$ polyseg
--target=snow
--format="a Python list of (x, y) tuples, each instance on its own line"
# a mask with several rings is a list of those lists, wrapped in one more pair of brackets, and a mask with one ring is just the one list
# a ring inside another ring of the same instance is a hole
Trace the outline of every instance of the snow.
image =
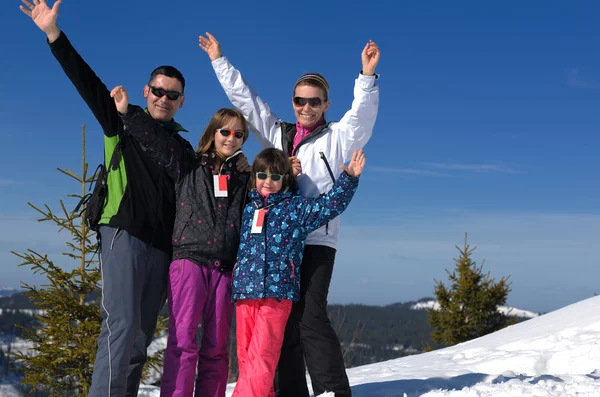
[[(513, 307), (503, 306), (498, 307), (498, 311), (506, 315), (516, 316), (524, 318), (534, 318), (540, 316), (540, 314), (535, 312), (519, 309)], [(411, 309), (416, 310), (425, 310), (433, 308), (435, 310), (439, 310), (439, 302), (432, 300), (426, 301), (419, 302), (411, 306)]]
[(31, 316), (39, 315), (43, 315), (46, 314), (46, 310), (36, 309), (22, 309), (4, 308), (0, 308), (0, 315), (5, 314), (23, 314)]
[(3, 397), (22, 397), (23, 395), (24, 394), (19, 391), (18, 391), (16, 387), (12, 385), (8, 384), (0, 384), (0, 396)]
[[(451, 347), (430, 352), (349, 369), (348, 374), (354, 397), (449, 397), (595, 397), (600, 395), (600, 295), (528, 320), (483, 337)], [(158, 388), (144, 386), (139, 395), (149, 397), (159, 396)], [(226, 395), (230, 397), (235, 384), (229, 384)]]
[[(530, 319), (489, 335), (458, 345), (435, 351), (349, 369), (348, 374), (354, 397), (414, 397), (418, 396), (431, 397), (590, 397), (600, 396), (600, 295), (547, 314), (534, 316)], [(159, 388), (150, 386), (141, 386), (139, 397), (159, 397)], [(28, 342), (14, 337), (10, 342), (13, 351), (28, 350)], [(18, 392), (7, 385), (0, 385), (0, 396), (19, 396)], [(151, 352), (165, 347), (166, 340), (164, 336), (156, 339), (150, 348)], [(6, 350), (9, 340), (0, 340), (0, 349)], [(235, 384), (229, 384), (226, 396), (231, 396)], [(428, 307), (433, 307), (435, 302), (427, 302)], [(425, 309), (425, 303), (421, 303), (420, 309)], [(153, 374), (156, 379), (160, 374)]]
[[(15, 352), (20, 352), (26, 355), (32, 354), (31, 352), (33, 347), (32, 343), (26, 340), (19, 337), (12, 337), (0, 336), (0, 350), (4, 352), (8, 351), (10, 346), (10, 351)], [(0, 397), (3, 395), (0, 393)]]

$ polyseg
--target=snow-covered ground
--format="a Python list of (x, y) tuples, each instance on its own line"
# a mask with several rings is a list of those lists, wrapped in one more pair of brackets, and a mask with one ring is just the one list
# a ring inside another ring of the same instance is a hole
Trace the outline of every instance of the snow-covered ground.
[[(532, 318), (537, 317), (541, 314), (535, 312), (519, 309), (513, 307), (503, 306), (498, 307), (498, 311), (506, 315), (516, 316), (524, 318)], [(432, 309), (439, 310), (439, 303), (433, 299), (429, 301), (425, 301), (419, 302), (411, 306), (411, 309), (416, 310), (423, 310)]]
[[(8, 337), (4, 336), (4, 337), (0, 336), (0, 348), (3, 352), (7, 352), (10, 346), (10, 351), (15, 352), (20, 352), (26, 355), (30, 354), (32, 348), (32, 344), (26, 340), (18, 337)], [(0, 397), (2, 397), (2, 394), (0, 394)]]
[[(432, 397), (593, 397), (600, 396), (600, 295), (512, 326), (481, 338), (445, 349), (349, 369), (348, 374), (352, 387), (354, 397), (413, 397), (417, 396)], [(150, 397), (159, 396), (158, 388), (144, 387), (139, 395)], [(231, 396), (234, 385), (230, 384), (226, 396)]]

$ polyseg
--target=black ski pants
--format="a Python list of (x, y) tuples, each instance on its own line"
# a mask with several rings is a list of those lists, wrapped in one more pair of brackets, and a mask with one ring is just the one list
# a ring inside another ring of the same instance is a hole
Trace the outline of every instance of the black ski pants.
[(294, 304), (286, 328), (275, 384), (275, 389), (278, 397), (309, 397), (306, 379), (305, 362), (311, 379), (314, 395), (317, 396), (325, 392), (334, 392), (336, 397), (351, 397), (351, 391), (345, 369), (343, 356), (339, 340), (331, 325), (327, 312), (327, 298), (335, 260), (336, 250), (327, 246), (306, 245), (301, 266), (301, 297), (299, 302)]

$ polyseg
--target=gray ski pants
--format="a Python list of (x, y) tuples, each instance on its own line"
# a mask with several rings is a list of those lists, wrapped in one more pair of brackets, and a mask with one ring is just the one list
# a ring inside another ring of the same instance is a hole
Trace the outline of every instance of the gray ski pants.
[(102, 278), (101, 312), (103, 318), (101, 331), (98, 340), (98, 347), (90, 391), (88, 397), (133, 397), (137, 395), (142, 372), (147, 356), (147, 348), (152, 341), (159, 313), (165, 301), (170, 255), (147, 244), (120, 229), (102, 225), (99, 230), (100, 254), (100, 266)]

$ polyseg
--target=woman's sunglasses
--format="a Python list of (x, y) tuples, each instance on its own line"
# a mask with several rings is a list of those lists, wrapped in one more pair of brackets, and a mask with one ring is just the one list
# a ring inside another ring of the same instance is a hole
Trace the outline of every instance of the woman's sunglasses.
[(303, 107), (304, 106), (308, 103), (310, 107), (314, 108), (318, 108), (322, 106), (323, 102), (322, 99), (317, 97), (309, 98), (299, 97), (297, 96), (293, 98), (293, 100), (294, 104), (299, 107)]
[(234, 135), (237, 139), (241, 139), (244, 137), (244, 133), (241, 131), (237, 131), (229, 129), (225, 129), (223, 128), (218, 130), (219, 132), (222, 136), (227, 137), (231, 134), (235, 134)]
[(170, 90), (165, 90), (165, 89), (149, 85), (148, 85), (153, 95), (154, 95), (160, 98), (166, 95), (169, 100), (176, 100), (180, 98), (183, 94), (180, 93), (176, 91)]
[(273, 182), (278, 182), (282, 180), (284, 176), (281, 174), (271, 174), (264, 172), (257, 172), (256, 174), (256, 178), (260, 180), (265, 180), (269, 177)]

